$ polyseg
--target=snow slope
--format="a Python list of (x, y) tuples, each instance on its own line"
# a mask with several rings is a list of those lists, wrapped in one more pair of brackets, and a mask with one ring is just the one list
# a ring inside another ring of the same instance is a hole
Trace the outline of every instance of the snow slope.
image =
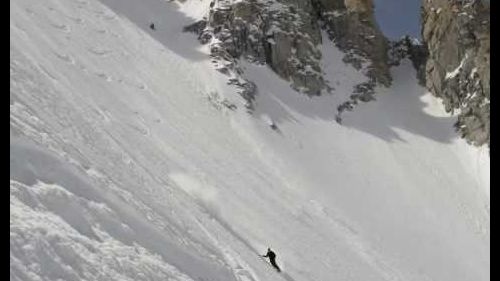
[[(181, 33), (182, 27), (203, 15), (209, 1), (187, 1), (183, 4), (157, 0), (45, 0), (18, 0), (10, 2), (11, 34), (11, 103), (10, 180), (11, 280), (242, 280), (489, 280), (489, 156), (483, 151), (471, 148), (456, 137), (451, 127), (455, 119), (444, 114), (438, 102), (418, 86), (409, 62), (393, 70), (395, 85), (389, 89), (379, 89), (378, 101), (360, 105), (353, 112), (344, 114), (343, 126), (333, 122), (336, 106), (345, 100), (354, 85), (365, 78), (341, 61), (342, 54), (328, 43), (323, 46), (324, 66), (336, 91), (334, 95), (311, 99), (295, 92), (267, 68), (244, 63), (245, 75), (260, 87), (254, 114), (245, 113), (243, 100), (226, 83), (227, 78), (213, 69), (205, 46), (200, 46), (192, 35)], [(275, 250), (284, 272), (278, 275), (259, 255), (269, 246)], [(239, 107), (233, 111), (222, 106), (223, 99)], [(156, 31), (148, 30), (149, 22), (155, 22)]]

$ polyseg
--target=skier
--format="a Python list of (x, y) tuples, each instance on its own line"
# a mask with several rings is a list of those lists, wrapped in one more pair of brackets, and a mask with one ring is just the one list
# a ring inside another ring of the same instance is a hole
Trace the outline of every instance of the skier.
[(276, 255), (269, 247), (268, 249), (266, 255), (262, 255), (262, 257), (269, 257), (270, 262), (273, 267), (275, 267), (278, 272), (282, 271), (276, 263)]
[(154, 23), (151, 23), (149, 27), (153, 30), (155, 30), (155, 28)]

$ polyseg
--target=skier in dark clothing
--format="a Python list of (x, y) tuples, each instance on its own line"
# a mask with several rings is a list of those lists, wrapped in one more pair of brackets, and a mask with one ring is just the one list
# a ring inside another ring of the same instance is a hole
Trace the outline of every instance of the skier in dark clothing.
[(150, 26), (151, 29), (154, 30), (155, 30), (155, 28), (154, 23), (151, 23)]
[(261, 256), (264, 257), (268, 257), (272, 266), (275, 267), (278, 272), (282, 271), (276, 263), (276, 255), (269, 247), (266, 255)]

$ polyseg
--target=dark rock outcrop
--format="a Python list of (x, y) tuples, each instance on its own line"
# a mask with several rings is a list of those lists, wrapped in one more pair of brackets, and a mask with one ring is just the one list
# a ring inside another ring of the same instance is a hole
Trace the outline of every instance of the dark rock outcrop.
[(410, 60), (416, 70), (417, 74), (417, 78), (420, 85), (425, 87), (426, 72), (425, 71), (426, 64), (428, 57), (428, 51), (426, 46), (416, 39), (408, 36), (405, 36), (398, 41), (390, 42), (389, 46), (388, 57), (388, 64), (391, 66), (397, 66), (400, 64), (401, 60), (406, 58)]
[(275, 1), (247, 0), (236, 2), (221, 0), (214, 0), (206, 19), (185, 28), (197, 34), (201, 43), (210, 43), (213, 58), (224, 62), (225, 67), (219, 70), (237, 72), (237, 59), (242, 58), (254, 63), (266, 64), (281, 77), (291, 82), (291, 86), (296, 90), (311, 96), (319, 95), (324, 92), (332, 92), (333, 88), (328, 83), (322, 71), (320, 62), (322, 54), (318, 46), (322, 43), (321, 28), (325, 29), (336, 45), (346, 53), (344, 60), (361, 70), (362, 62), (367, 64), (366, 74), (373, 85), (377, 83), (388, 86), (391, 80), (387, 60), (387, 42), (379, 30), (373, 17), (373, 4), (371, 0), (285, 0)]
[(489, 144), (490, 134), (490, 72), (489, 68), (490, 58), (490, 14), (489, 1), (471, 0), (424, 0), (422, 10), (422, 36), (429, 52), (429, 58), (426, 64), (426, 86), (433, 94), (443, 99), (444, 107), (449, 113), (459, 109), (458, 120), (455, 126), (458, 132), (469, 142), (475, 145)]
[(390, 74), (387, 55), (388, 46), (388, 42), (379, 29), (374, 17), (373, 3), (372, 0), (347, 0), (343, 1), (321, 0), (312, 0), (322, 24), (322, 27), (327, 31), (330, 40), (334, 41), (337, 47), (346, 53), (344, 61), (350, 63), (358, 69), (361, 69), (362, 63), (367, 61), (368, 65), (366, 74), (374, 83), (378, 83), (385, 86), (389, 86), (392, 80)]
[[(206, 20), (194, 24), (186, 28), (187, 31), (198, 32), (201, 43), (210, 43), (215, 46), (219, 54), (211, 54), (224, 60), (232, 60), (243, 58), (254, 63), (269, 65), (277, 74), (283, 78), (291, 81), (294, 88), (309, 95), (319, 95), (321, 91), (328, 88), (323, 78), (319, 64), (321, 57), (321, 53), (317, 47), (321, 42), (321, 35), (309, 0), (290, 0), (279, 2), (269, 2), (250, 0), (233, 3), (228, 1), (217, 0), (210, 10)], [(220, 49), (230, 57), (220, 56)]]

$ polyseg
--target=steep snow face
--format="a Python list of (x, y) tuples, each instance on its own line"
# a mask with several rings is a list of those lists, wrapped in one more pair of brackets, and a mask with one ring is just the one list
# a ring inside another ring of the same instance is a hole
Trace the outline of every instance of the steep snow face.
[[(366, 78), (342, 61), (342, 53), (330, 44), (323, 45), (323, 67), (335, 89), (334, 94), (312, 99), (292, 91), (287, 83), (263, 66), (243, 64), (245, 73), (259, 88), (255, 112), (250, 116), (244, 109), (245, 102), (227, 82), (227, 78), (213, 69), (206, 50), (198, 45), (192, 35), (182, 33), (182, 27), (200, 16), (209, 1), (188, 1), (184, 4), (156, 0), (48, 1), (20, 0), (10, 2), (11, 30), (11, 173), (10, 178), (11, 280), (242, 280), (489, 280), (489, 155), (467, 145), (455, 136), (451, 125), (456, 119), (445, 114), (437, 101), (418, 86), (409, 61), (393, 69), (394, 85), (389, 89), (377, 89), (378, 101), (362, 104), (344, 115), (342, 127), (334, 122), (336, 107), (349, 98), (353, 86)], [(259, 255), (269, 246), (275, 250), (284, 272), (277, 274)], [(154, 22), (157, 30), (149, 30), (149, 23)]]

